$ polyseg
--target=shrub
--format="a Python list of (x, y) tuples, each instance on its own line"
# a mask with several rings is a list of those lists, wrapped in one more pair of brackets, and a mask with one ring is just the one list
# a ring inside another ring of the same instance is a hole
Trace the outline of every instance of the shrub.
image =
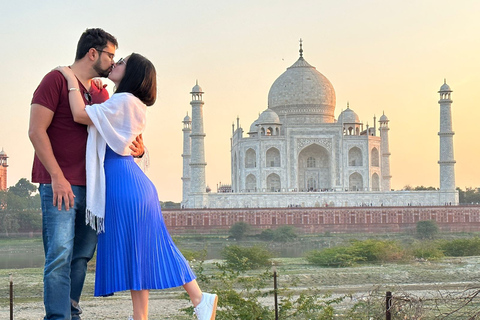
[(321, 266), (338, 267), (344, 267), (351, 266), (359, 262), (369, 262), (371, 263), (396, 261), (405, 259), (406, 253), (404, 249), (400, 247), (400, 245), (393, 241), (383, 241), (370, 239), (363, 241), (353, 240), (349, 246), (341, 246), (319, 250), (321, 251), (315, 250), (307, 253), (306, 257), (307, 261), (313, 264)]
[(243, 247), (235, 245), (231, 245), (224, 248), (222, 252), (222, 256), (225, 260), (225, 263), (228, 267), (238, 271), (243, 271), (257, 269), (264, 266), (270, 266), (271, 264), (272, 253), (266, 249), (262, 247), (258, 246), (248, 247)]
[(434, 239), (434, 238), (437, 234), (439, 230), (438, 226), (436, 222), (436, 221), (431, 220), (428, 220), (424, 221), (418, 221), (416, 225), (416, 233), (418, 238), (421, 239)]
[(442, 258), (444, 255), (443, 251), (440, 249), (438, 243), (431, 241), (424, 242), (426, 241), (424, 241), (420, 242), (416, 241), (418, 242), (413, 243), (410, 249), (411, 255), (416, 258), (423, 259), (427, 259), (429, 260)]
[(265, 229), (267, 230), (263, 230), (258, 236), (261, 240), (268, 241), (272, 241), (274, 238), (274, 231), (271, 229)]
[(273, 230), (269, 229), (263, 230), (258, 236), (261, 240), (268, 241), (285, 242), (289, 242), (294, 240), (298, 237), (295, 231), (295, 228), (291, 226), (283, 226)]
[(307, 253), (306, 256), (307, 261), (315, 265), (329, 267), (346, 267), (351, 266), (361, 259), (353, 251), (351, 247), (337, 247), (333, 248), (328, 248), (321, 250), (314, 250)]
[(232, 226), (229, 231), (230, 235), (237, 240), (239, 240), (243, 239), (247, 232), (250, 228), (250, 225), (244, 222), (238, 222), (233, 225)]
[(476, 237), (469, 239), (458, 239), (449, 241), (445, 241), (440, 244), (440, 247), (443, 251), (446, 256), (452, 256), (456, 257), (463, 256), (473, 256), (480, 255), (480, 238)]

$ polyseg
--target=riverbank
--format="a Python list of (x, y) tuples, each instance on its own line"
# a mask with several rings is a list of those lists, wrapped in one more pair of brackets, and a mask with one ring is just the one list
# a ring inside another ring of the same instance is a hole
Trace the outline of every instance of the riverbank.
[[(428, 303), (439, 304), (443, 309), (450, 308), (462, 292), (470, 288), (477, 288), (480, 277), (480, 257), (465, 257), (463, 258), (450, 258), (435, 262), (423, 261), (413, 261), (407, 264), (372, 265), (344, 268), (322, 268), (309, 265), (303, 258), (289, 258), (275, 259), (277, 266), (279, 287), (286, 288), (292, 292), (309, 292), (315, 289), (324, 294), (329, 293), (334, 297), (349, 296), (341, 303), (334, 306), (335, 310), (348, 309), (360, 301), (373, 304), (379, 301), (383, 308), (385, 291), (392, 291), (395, 297), (402, 297), (396, 303), (405, 303), (405, 306), (415, 304), (425, 309), (429, 308)], [(0, 270), (0, 319), (9, 319), (8, 276), (12, 272), (15, 286), (15, 303), (14, 312), (16, 320), (41, 320), (43, 315), (42, 290), (42, 268), (32, 268), (28, 269), (18, 269)], [(93, 298), (94, 274), (90, 272), (87, 277), (81, 305), (84, 310), (84, 319), (127, 319), (131, 312), (130, 295), (125, 292), (106, 298)], [(190, 302), (182, 297), (183, 290), (179, 288), (151, 292), (150, 319), (173, 319), (178, 320), (195, 319), (192, 315), (185, 314), (181, 309), (190, 306)], [(273, 295), (268, 295), (260, 301), (267, 306), (273, 306)], [(205, 262), (205, 271), (210, 272), (214, 270), (213, 259)], [(480, 309), (479, 298), (474, 297), (472, 307), (477, 313)], [(434, 319), (427, 316), (421, 319)], [(454, 317), (444, 319), (460, 319)]]

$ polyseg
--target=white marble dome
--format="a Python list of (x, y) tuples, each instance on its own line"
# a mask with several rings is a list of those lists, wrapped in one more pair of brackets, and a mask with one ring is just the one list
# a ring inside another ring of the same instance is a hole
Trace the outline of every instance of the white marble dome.
[(318, 117), (320, 122), (333, 122), (336, 100), (334, 87), (327, 78), (312, 66), (301, 56), (298, 60), (281, 75), (276, 80), (271, 87), (268, 96), (268, 108), (275, 110), (278, 114), (295, 115), (302, 115), (306, 117)]
[(195, 86), (192, 89), (191, 93), (204, 93), (202, 89), (198, 84), (198, 81)]
[(443, 85), (441, 87), (439, 92), (452, 92), (452, 91), (448, 84), (446, 84), (446, 80)]
[(251, 133), (256, 133), (258, 130), (258, 123), (256, 119), (252, 124), (251, 123), (250, 129), (248, 133), (250, 134)]
[(279, 117), (276, 112), (271, 109), (267, 109), (261, 113), (259, 117), (255, 122), (258, 124), (262, 125), (267, 124), (281, 124)]
[(384, 114), (380, 117), (379, 121), (381, 122), (385, 122), (389, 121), (386, 115)]
[(353, 110), (348, 107), (347, 108), (347, 109), (343, 111), (342, 112), (339, 116), (338, 119), (338, 123), (360, 123), (359, 117), (358, 116)]

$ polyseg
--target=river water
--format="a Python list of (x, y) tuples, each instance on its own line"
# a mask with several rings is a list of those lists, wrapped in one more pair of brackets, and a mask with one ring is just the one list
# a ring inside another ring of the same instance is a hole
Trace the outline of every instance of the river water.
[[(206, 259), (222, 259), (221, 252), (224, 247), (228, 245), (252, 246), (257, 244), (262, 246), (266, 246), (277, 257), (287, 258), (292, 257), (301, 257), (308, 251), (325, 247), (330, 246), (329, 241), (313, 242), (297, 241), (293, 243), (271, 243), (250, 241), (240, 242), (223, 240), (219, 241), (212, 241), (185, 239), (180, 239), (176, 245), (182, 250), (186, 249), (196, 251), (206, 249), (207, 253)], [(43, 267), (44, 261), (43, 247), (41, 238), (34, 238), (34, 239), (9, 240), (4, 243), (0, 239), (0, 269), (31, 268)]]

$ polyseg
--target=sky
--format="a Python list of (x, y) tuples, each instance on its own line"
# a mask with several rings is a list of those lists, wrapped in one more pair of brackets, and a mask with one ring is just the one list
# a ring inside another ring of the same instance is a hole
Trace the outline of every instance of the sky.
[[(480, 18), (480, 2), (476, 0), (414, 0), (398, 1), (384, 0), (222, 1), (217, 0), (187, 1), (142, 0), (138, 1), (93, 1), (28, 0), (24, 1), (2, 1), (0, 6), (0, 146), (9, 156), (8, 187), (22, 178), (30, 179), (34, 151), (27, 134), (32, 94), (45, 74), (57, 66), (73, 64), (77, 41), (86, 28), (100, 27), (116, 36), (119, 43), (116, 59), (134, 52), (143, 54), (153, 62), (157, 70), (158, 94), (157, 103), (148, 109), (144, 139), (150, 155), (150, 166), (147, 173), (157, 187), (161, 201), (181, 201), (182, 151), (182, 121), (188, 111), (191, 116), (190, 91), (197, 81), (203, 89), (207, 184), (215, 191), (218, 183), (230, 183), (230, 140), (233, 122), (239, 117), (241, 125), (247, 132), (251, 124), (267, 106), (268, 91), (275, 80), (298, 59), (299, 39), (303, 40), (303, 58), (330, 80), (336, 91), (336, 119), (348, 103), (364, 124), (373, 125), (374, 114), (378, 118), (384, 113), (389, 117), (392, 188), (400, 189), (407, 185), (439, 187), (439, 96), (438, 91), (445, 79), (453, 91), (452, 98), (456, 184), (459, 188), (480, 187), (480, 109), (477, 105), (480, 100)], [(111, 93), (114, 84), (105, 79)]]

